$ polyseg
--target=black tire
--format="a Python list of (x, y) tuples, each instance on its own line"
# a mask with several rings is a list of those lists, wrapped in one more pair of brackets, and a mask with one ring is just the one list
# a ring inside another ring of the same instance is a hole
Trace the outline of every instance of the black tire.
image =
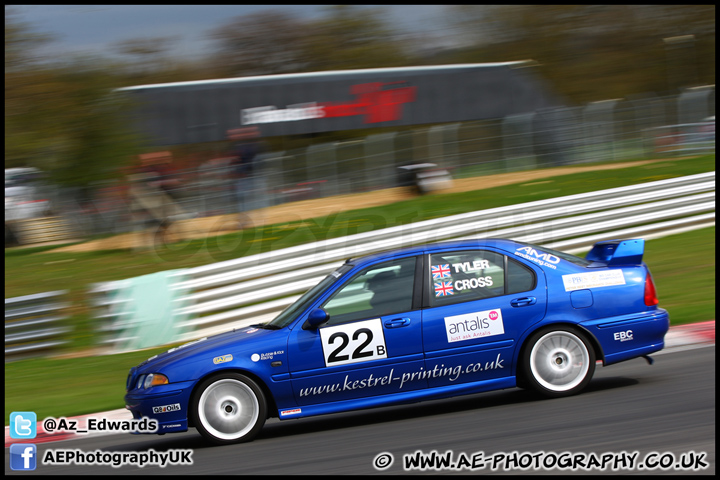
[(541, 330), (533, 334), (528, 340), (522, 356), (522, 368), (518, 385), (535, 390), (545, 396), (555, 398), (574, 395), (582, 391), (590, 382), (595, 370), (596, 355), (592, 346), (587, 339), (586, 335), (577, 329), (566, 327), (553, 327)]
[(267, 415), (267, 404), (262, 390), (252, 379), (237, 373), (227, 373), (222, 375), (209, 378), (200, 383), (192, 398), (191, 407), (191, 412), (193, 423), (202, 436), (210, 442), (219, 445), (223, 445), (250, 441), (257, 435), (264, 425)]

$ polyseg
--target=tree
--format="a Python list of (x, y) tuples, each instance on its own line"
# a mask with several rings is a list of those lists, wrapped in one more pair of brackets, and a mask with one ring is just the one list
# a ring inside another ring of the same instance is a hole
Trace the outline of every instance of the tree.
[(116, 43), (114, 47), (119, 53), (133, 58), (133, 68), (137, 73), (146, 75), (150, 73), (162, 70), (167, 69), (169, 62), (167, 55), (171, 43), (177, 40), (177, 37), (169, 36), (164, 37), (151, 37), (127, 39)]
[(344, 5), (335, 5), (327, 8), (325, 15), (312, 23), (309, 33), (304, 37), (304, 50), (307, 63), (307, 71), (341, 70), (346, 69), (391, 67), (409, 65), (410, 61), (403, 51), (395, 33), (385, 19), (387, 15), (384, 9), (374, 9)]
[(123, 172), (123, 168), (129, 165), (140, 151), (143, 143), (138, 133), (132, 130), (131, 115), (132, 105), (127, 97), (113, 91), (118, 85), (118, 79), (109, 67), (95, 60), (90, 64), (80, 59), (54, 72), (62, 89), (60, 98), (65, 99), (52, 105), (56, 121), (63, 126), (54, 131), (53, 137), (56, 142), (52, 151), (42, 162), (55, 181), (64, 185), (85, 186), (95, 182), (119, 177)]
[(37, 49), (54, 38), (50, 35), (33, 32), (29, 24), (21, 21), (17, 18), (17, 14), (12, 7), (5, 7), (5, 73), (19, 73), (25, 70), (36, 67), (38, 62), (42, 60), (43, 56), (38, 53)]
[[(513, 5), (509, 6), (463, 6), (451, 8), (450, 24), (465, 43), (473, 46), (464, 50), (460, 61), (480, 62), (517, 60), (531, 58), (541, 63), (543, 76), (551, 80), (559, 92), (578, 103), (642, 93), (678, 93), (667, 86), (667, 69), (698, 69), (694, 83), (714, 84), (714, 49), (715, 7), (691, 5), (648, 6), (644, 5)], [(676, 35), (693, 35), (695, 39), (694, 49), (687, 48), (687, 56), (696, 53), (694, 66), (688, 57), (683, 65), (669, 65), (663, 38)], [(692, 86), (693, 82), (687, 79), (682, 86)]]
[(279, 10), (269, 10), (238, 17), (212, 31), (211, 36), (218, 46), (213, 62), (225, 76), (247, 76), (284, 73), (301, 71), (304, 67), (302, 40), (307, 33), (309, 27), (307, 23)]
[(96, 58), (76, 58), (64, 64), (44, 58), (37, 53), (37, 48), (47, 37), (31, 33), (29, 26), (18, 21), (12, 12), (6, 9), (5, 134), (5, 167), (33, 166), (46, 172), (52, 180), (65, 185), (79, 186), (120, 175), (120, 167), (130, 163), (141, 142), (130, 130), (130, 124), (124, 116), (129, 106), (126, 99), (111, 94), (113, 89), (120, 86), (111, 64)]
[(214, 57), (216, 65), (222, 65), (227, 76), (246, 76), (356, 68), (371, 68), (406, 65), (408, 61), (402, 50), (393, 30), (384, 19), (384, 10), (350, 6), (332, 6), (327, 9), (322, 17), (314, 20), (303, 20), (274, 9), (239, 17), (213, 31), (211, 36), (217, 41), (218, 49)]
[(46, 115), (42, 114), (42, 106), (52, 100), (52, 94), (47, 94), (56, 86), (51, 73), (44, 61), (44, 57), (39, 52), (39, 48), (51, 40), (50, 36), (33, 32), (29, 24), (19, 21), (14, 10), (6, 7), (5, 15), (5, 168), (33, 165), (32, 159), (35, 154), (48, 146), (47, 139), (37, 132), (51, 126)]

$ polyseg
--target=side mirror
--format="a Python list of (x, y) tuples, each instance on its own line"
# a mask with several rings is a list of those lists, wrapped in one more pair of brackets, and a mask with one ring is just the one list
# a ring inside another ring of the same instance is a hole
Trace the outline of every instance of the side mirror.
[(302, 327), (305, 330), (316, 329), (328, 320), (329, 316), (326, 311), (321, 308), (319, 308), (310, 312), (307, 319)]

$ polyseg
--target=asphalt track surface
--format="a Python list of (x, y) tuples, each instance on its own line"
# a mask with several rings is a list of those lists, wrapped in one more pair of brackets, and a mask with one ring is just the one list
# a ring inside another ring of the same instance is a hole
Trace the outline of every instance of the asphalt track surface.
[[(464, 453), (469, 458), (482, 450), (485, 460), (501, 453), (517, 452), (510, 469), (492, 471), (489, 464), (483, 469), (460, 473), (561, 474), (715, 474), (715, 345), (669, 348), (653, 356), (655, 363), (651, 366), (642, 358), (607, 367), (599, 366), (588, 389), (578, 396), (547, 400), (519, 388), (422, 403), (286, 421), (270, 420), (252, 443), (218, 447), (208, 446), (193, 428), (188, 433), (159, 436), (114, 435), (37, 445), (39, 459), (49, 450), (70, 449), (110, 452), (166, 452), (171, 449), (192, 449), (192, 466), (124, 466), (117, 468), (101, 465), (44, 465), (39, 461), (35, 472), (12, 471), (9, 466), (9, 451), (6, 447), (5, 473), (20, 475), (172, 474), (276, 474), (287, 475), (388, 474), (405, 473), (403, 456), (417, 452), (443, 454), (450, 450), (455, 461)], [(613, 471), (610, 465), (604, 470), (520, 469), (523, 454), (536, 454), (540, 452), (596, 455), (638, 452), (637, 463), (670, 454), (677, 460), (692, 452), (708, 466), (701, 470), (624, 469)], [(377, 471), (372, 464), (380, 453), (390, 453), (395, 460), (387, 470)], [(454, 473), (450, 468), (425, 473)]]

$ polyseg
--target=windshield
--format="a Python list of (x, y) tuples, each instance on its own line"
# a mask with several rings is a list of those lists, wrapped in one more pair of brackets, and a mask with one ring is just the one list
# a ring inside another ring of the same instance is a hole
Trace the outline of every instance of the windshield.
[(285, 327), (295, 319), (298, 314), (304, 310), (311, 304), (330, 286), (334, 283), (353, 267), (353, 265), (344, 264), (326, 277), (320, 282), (305, 293), (295, 302), (289, 306), (270, 322), (264, 326), (273, 329)]

